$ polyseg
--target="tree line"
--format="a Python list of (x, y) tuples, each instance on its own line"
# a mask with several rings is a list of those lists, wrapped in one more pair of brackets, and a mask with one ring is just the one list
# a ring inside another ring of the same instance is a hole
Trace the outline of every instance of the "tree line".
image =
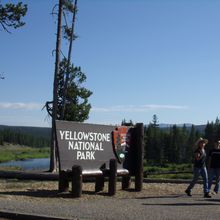
[(159, 127), (158, 119), (155, 114), (151, 123), (147, 126), (145, 126), (144, 136), (145, 144), (144, 148), (145, 150), (145, 154), (144, 156), (148, 164), (157, 165), (162, 165), (166, 163), (175, 163), (179, 164), (184, 163), (191, 163), (193, 158), (193, 152), (196, 148), (195, 143), (198, 138), (201, 137), (205, 138), (210, 141), (206, 147), (207, 154), (213, 146), (214, 141), (220, 140), (220, 122), (218, 117), (215, 122), (208, 122), (205, 127), (204, 131), (197, 130), (195, 126), (191, 124), (191, 128), (184, 125), (180, 127), (176, 125), (172, 125), (171, 127), (163, 129)]
[(4, 145), (4, 143), (9, 143), (19, 145), (23, 145), (31, 147), (35, 147), (40, 148), (45, 147), (49, 147), (50, 143), (50, 140), (48, 136), (48, 138), (35, 136), (30, 134), (26, 134), (21, 132), (10, 130), (12, 129), (5, 129), (0, 131), (0, 145)]

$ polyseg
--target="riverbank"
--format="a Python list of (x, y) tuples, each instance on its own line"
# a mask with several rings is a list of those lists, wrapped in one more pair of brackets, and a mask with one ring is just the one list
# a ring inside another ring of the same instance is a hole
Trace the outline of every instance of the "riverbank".
[(0, 145), (0, 162), (14, 161), (19, 160), (31, 159), (36, 158), (49, 158), (50, 153), (50, 149), (47, 147), (40, 148), (36, 148), (18, 145), (16, 145), (5, 143), (4, 145)]

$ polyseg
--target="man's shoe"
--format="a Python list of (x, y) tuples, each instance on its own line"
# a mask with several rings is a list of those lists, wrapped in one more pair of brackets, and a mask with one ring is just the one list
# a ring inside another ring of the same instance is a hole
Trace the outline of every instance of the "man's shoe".
[(211, 198), (211, 196), (208, 192), (204, 194), (204, 198)]
[(186, 195), (191, 197), (192, 195), (190, 190), (185, 190), (185, 193), (188, 194)]

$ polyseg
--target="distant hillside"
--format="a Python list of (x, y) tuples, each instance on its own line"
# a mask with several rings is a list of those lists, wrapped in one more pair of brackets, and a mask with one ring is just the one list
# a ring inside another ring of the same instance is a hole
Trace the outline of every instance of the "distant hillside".
[(36, 137), (45, 138), (47, 138), (45, 139), (50, 138), (51, 132), (51, 128), (43, 127), (34, 127), (18, 126), (12, 126), (0, 125), (0, 131), (3, 130), (8, 129), (12, 131), (24, 134), (30, 135)]
[[(207, 125), (194, 125), (196, 130), (200, 133), (204, 133), (206, 126)], [(164, 130), (168, 129), (174, 125), (175, 124), (159, 124), (159, 127)], [(185, 125), (187, 129), (191, 129), (192, 125), (193, 124), (186, 123)], [(178, 128), (179, 127), (183, 127), (184, 124), (176, 124)]]
[(201, 132), (202, 133), (206, 132), (205, 131), (206, 125), (196, 125), (195, 127), (197, 131)]

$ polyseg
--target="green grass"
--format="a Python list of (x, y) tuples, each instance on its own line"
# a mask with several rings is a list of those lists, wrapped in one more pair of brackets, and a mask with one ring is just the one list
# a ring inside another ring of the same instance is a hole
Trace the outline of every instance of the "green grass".
[(0, 162), (5, 162), (15, 160), (20, 160), (38, 158), (45, 158), (49, 157), (50, 149), (48, 148), (33, 148), (24, 146), (14, 145), (4, 144), (6, 145), (0, 146)]
[(173, 172), (186, 172), (186, 173), (168, 174), (148, 174), (144, 176), (148, 178), (163, 179), (191, 179), (192, 177), (192, 164), (165, 164), (162, 166), (148, 166), (145, 162), (144, 171), (144, 172), (149, 173), (154, 173)]
[(184, 171), (189, 172), (187, 171), (192, 171), (192, 165), (191, 163), (189, 164), (166, 164), (162, 166), (149, 166), (145, 164), (144, 169), (145, 171), (150, 172), (157, 172), (174, 171)]
[(156, 179), (192, 179), (193, 175), (192, 174), (188, 174), (189, 173), (185, 174), (167, 174), (151, 175), (147, 175), (147, 178)]
[(0, 171), (20, 171), (23, 169), (21, 167), (17, 167), (7, 166), (0, 166)]

